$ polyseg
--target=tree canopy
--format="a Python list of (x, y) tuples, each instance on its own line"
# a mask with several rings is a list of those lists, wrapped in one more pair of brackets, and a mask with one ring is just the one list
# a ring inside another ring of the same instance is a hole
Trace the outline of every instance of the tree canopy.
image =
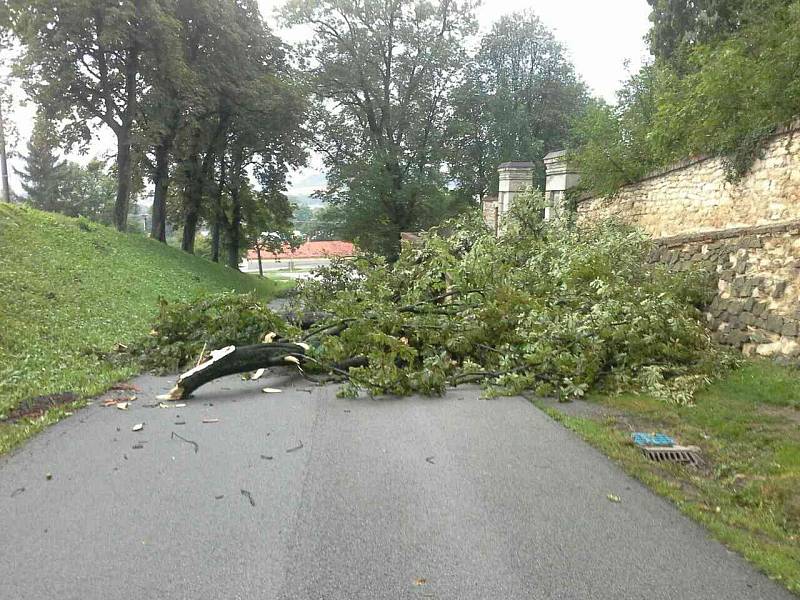
[[(29, 93), (58, 127), (59, 147), (85, 146), (95, 134), (99, 122), (116, 136), (114, 225), (124, 230), (132, 194), (142, 187), (138, 180), (149, 177), (153, 185), (152, 237), (165, 242), (168, 214), (183, 231), (182, 247), (191, 253), (198, 227), (205, 223), (212, 229), (215, 260), (224, 241), (229, 266), (237, 266), (244, 227), (267, 227), (266, 219), (276, 218), (275, 200), (282, 194), (288, 169), (304, 162), (302, 123), (305, 115), (304, 89), (296, 83), (282, 42), (271, 33), (261, 17), (256, 0), (217, 2), (205, 0), (124, 0), (120, 2), (37, 2), (5, 1), (3, 14), (25, 49), (17, 71)], [(262, 210), (255, 204), (271, 204), (272, 210)]]
[(442, 187), (441, 162), (442, 135), (447, 114), (446, 99), (466, 58), (465, 37), (475, 32), (472, 2), (393, 0), (389, 2), (340, 0), (292, 0), (282, 12), (287, 25), (309, 25), (315, 34), (301, 49), (309, 59), (307, 71), (316, 102), (310, 128), (315, 132), (314, 145), (323, 155), (328, 172), (327, 199), (346, 213), (346, 234), (357, 239), (362, 247), (392, 256), (399, 250), (399, 232), (419, 228), (423, 206)]
[[(596, 193), (607, 194), (657, 168), (681, 159), (704, 154), (719, 155), (724, 158), (729, 178), (733, 180), (745, 174), (758, 156), (767, 135), (800, 115), (800, 41), (796, 33), (800, 24), (800, 1), (765, 0), (759, 3), (711, 2), (705, 3), (719, 12), (710, 22), (702, 2), (689, 3), (693, 16), (688, 23), (662, 12), (669, 6), (676, 10), (685, 3), (659, 2), (654, 12), (655, 25), (650, 37), (655, 60), (633, 75), (620, 91), (615, 107), (596, 101), (576, 125), (574, 132), (575, 159), (583, 175), (582, 186)], [(673, 46), (680, 48), (680, 61), (676, 64), (658, 43), (665, 23), (670, 23), (685, 35), (671, 37)], [(699, 23), (711, 28), (707, 34), (695, 34), (693, 28)]]
[(544, 171), (541, 159), (546, 153), (564, 148), (568, 140), (571, 124), (586, 105), (588, 94), (561, 46), (533, 12), (528, 11), (501, 17), (482, 39), (477, 53), (465, 70), (460, 84), (452, 94), (452, 116), (447, 127), (448, 169), (462, 195), (473, 198), (497, 192), (497, 166), (503, 162), (517, 160), (539, 161), (534, 184), (541, 186), (544, 182)]

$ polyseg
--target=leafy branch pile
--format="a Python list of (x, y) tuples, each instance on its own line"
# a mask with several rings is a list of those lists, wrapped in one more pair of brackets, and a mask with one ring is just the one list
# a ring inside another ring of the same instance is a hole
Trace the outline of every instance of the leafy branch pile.
[(206, 296), (197, 300), (171, 302), (161, 299), (159, 314), (148, 336), (134, 348), (133, 352), (141, 356), (143, 367), (162, 372), (175, 371), (195, 363), (204, 351), (231, 345), (255, 344), (262, 341), (265, 333), (272, 331), (287, 336), (291, 330), (286, 321), (270, 310), (252, 294), (237, 294), (230, 291)]
[[(648, 265), (649, 242), (636, 232), (611, 223), (578, 230), (563, 223), (547, 224), (538, 219), (535, 197), (519, 202), (510, 217), (506, 235), (497, 241), (474, 216), (455, 221), (423, 235), (419, 245), (406, 245), (394, 265), (373, 256), (339, 262), (320, 270), (318, 278), (301, 283), (296, 302), (305, 314), (304, 330), (284, 328), (273, 345), (261, 344), (271, 366), (289, 358), (306, 368), (327, 370), (348, 381), (343, 393), (438, 394), (453, 384), (482, 383), (495, 395), (531, 390), (538, 394), (577, 397), (593, 389), (647, 391), (674, 402), (690, 403), (694, 392), (730, 361), (727, 354), (711, 342), (698, 307), (704, 302), (706, 279), (700, 274), (673, 274), (660, 265)], [(159, 353), (169, 357), (168, 338), (161, 336)], [(277, 332), (280, 327), (271, 315), (265, 322)], [(183, 319), (184, 309), (162, 313)], [(252, 342), (258, 331), (238, 342)]]

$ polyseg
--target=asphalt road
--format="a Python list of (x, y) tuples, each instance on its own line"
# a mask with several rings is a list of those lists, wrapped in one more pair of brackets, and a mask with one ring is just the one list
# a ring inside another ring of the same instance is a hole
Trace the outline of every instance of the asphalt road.
[[(520, 397), (483, 401), (476, 390), (456, 391), (443, 399), (337, 400), (333, 390), (273, 379), (247, 383), (231, 377), (201, 389), (185, 408), (147, 408), (156, 394), (171, 387), (171, 379), (141, 378), (138, 398), (127, 411), (94, 405), (57, 424), (0, 463), (0, 597), (4, 599), (321, 599), (723, 599), (787, 599), (793, 597), (706, 536), (705, 532)], [(259, 392), (264, 385), (285, 389), (276, 395)], [(620, 496), (620, 504), (608, 501), (608, 493)], [(130, 431), (139, 422), (146, 424), (141, 432)]]

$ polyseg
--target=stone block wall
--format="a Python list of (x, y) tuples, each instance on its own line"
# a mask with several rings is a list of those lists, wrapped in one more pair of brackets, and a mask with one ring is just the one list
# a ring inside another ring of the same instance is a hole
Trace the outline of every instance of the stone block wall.
[(747, 175), (734, 185), (726, 181), (722, 160), (718, 158), (706, 158), (683, 162), (651, 175), (636, 183), (623, 187), (614, 197), (587, 198), (578, 203), (578, 221), (616, 217), (639, 227), (656, 238), (750, 226), (779, 223), (800, 218), (800, 128), (795, 125), (772, 137), (766, 145), (763, 158), (756, 161)]
[(711, 333), (719, 342), (739, 348), (747, 355), (780, 356), (795, 360), (800, 356), (800, 220), (779, 225), (736, 229), (708, 234), (697, 234), (659, 239), (650, 260), (663, 262), (678, 270), (698, 266), (707, 269), (717, 292), (705, 312)]
[(783, 357), (800, 361), (800, 128), (797, 124), (780, 131), (767, 142), (763, 158), (755, 162), (748, 174), (735, 184), (726, 181), (722, 161), (717, 158), (704, 158), (678, 164), (621, 189), (614, 197), (582, 199), (578, 204), (578, 224), (613, 217), (638, 227), (655, 238), (656, 246), (652, 259), (664, 262), (677, 269), (698, 265), (710, 271), (717, 293), (705, 311), (713, 336), (721, 342), (739, 348), (747, 354)]

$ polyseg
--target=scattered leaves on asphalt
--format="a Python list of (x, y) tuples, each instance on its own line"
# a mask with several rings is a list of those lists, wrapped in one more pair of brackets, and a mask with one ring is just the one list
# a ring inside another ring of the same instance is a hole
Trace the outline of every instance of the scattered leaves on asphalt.
[(254, 372), (250, 379), (253, 380), (257, 380), (261, 378), (264, 374), (265, 373), (265, 369), (264, 368), (260, 368)]
[(11, 492), (10, 497), (13, 498), (18, 495), (24, 492), (27, 489), (24, 487), (20, 487), (18, 488), (17, 488)]
[(414, 580), (414, 585), (419, 586), (425, 585), (427, 583), (427, 579), (423, 578), (418, 578)]
[(426, 462), (427, 462), (430, 464), (435, 464), (434, 460), (432, 460), (436, 457), (432, 456), (430, 456), (425, 458)]
[(260, 455), (261, 458), (267, 460), (272, 460), (273, 458), (273, 456), (263, 455), (264, 454)]
[(111, 387), (112, 390), (125, 391), (134, 391), (138, 392), (142, 390), (137, 385), (130, 383), (118, 383)]
[(48, 472), (45, 476), (46, 480), (52, 480), (53, 476), (52, 474)]
[(621, 498), (618, 496), (611, 493), (607, 494), (607, 499), (612, 502), (617, 503), (621, 503)]
[(137, 423), (132, 427), (132, 431), (135, 432), (141, 431), (144, 427), (144, 423)]

